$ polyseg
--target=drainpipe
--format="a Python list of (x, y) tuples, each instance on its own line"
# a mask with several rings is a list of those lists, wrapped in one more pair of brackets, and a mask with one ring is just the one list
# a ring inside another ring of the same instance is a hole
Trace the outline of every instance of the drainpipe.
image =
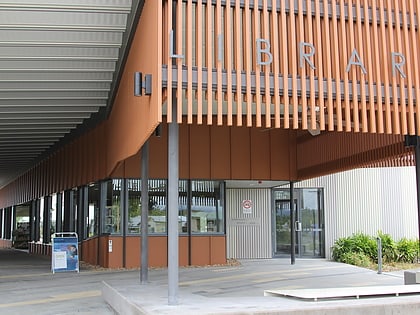
[(420, 249), (420, 182), (419, 184), (420, 178), (420, 137), (416, 137), (415, 153), (416, 171), (416, 178), (417, 196), (417, 200), (418, 220), (418, 236), (419, 248), (418, 253), (419, 255)]
[(416, 180), (417, 196), (417, 200), (418, 222), (418, 244), (419, 242), (418, 254), (419, 256), (420, 250), (420, 181), (420, 137), (416, 136), (406, 135), (405, 138), (405, 147), (414, 147), (415, 158), (415, 162), (416, 166), (415, 165), (416, 173)]

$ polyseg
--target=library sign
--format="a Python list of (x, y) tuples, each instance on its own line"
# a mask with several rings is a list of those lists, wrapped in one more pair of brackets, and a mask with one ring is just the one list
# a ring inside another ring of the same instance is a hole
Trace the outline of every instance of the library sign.
[[(271, 64), (274, 58), (278, 58), (281, 56), (273, 56), (271, 49), (271, 44), (269, 40), (262, 38), (257, 38), (255, 44), (256, 64), (261, 66), (262, 65), (267, 66)], [(316, 70), (316, 66), (313, 60), (317, 51), (315, 45), (309, 42), (299, 42), (298, 57), (300, 69), (306, 64), (313, 70)], [(391, 67), (393, 76), (399, 74), (401, 78), (406, 78), (406, 75), (403, 69), (406, 63), (405, 55), (399, 52), (390, 52), (388, 55), (391, 60)], [(345, 71), (349, 73), (352, 67), (358, 67), (365, 76), (367, 71), (363, 61), (358, 51), (354, 48), (348, 57)], [(174, 59), (184, 59), (184, 53), (176, 53), (174, 50), (174, 35), (173, 29), (170, 33), (169, 40), (170, 57)], [(220, 34), (217, 38), (217, 45), (218, 49), (217, 54), (217, 61), (222, 62), (225, 51), (223, 35)]]

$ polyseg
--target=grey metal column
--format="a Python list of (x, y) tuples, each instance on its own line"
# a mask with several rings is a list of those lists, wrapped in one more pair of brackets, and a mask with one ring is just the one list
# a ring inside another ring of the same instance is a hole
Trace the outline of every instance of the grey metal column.
[(149, 199), (148, 185), (149, 175), (149, 139), (144, 144), (141, 150), (141, 175), (142, 173), (141, 182), (141, 242), (141, 273), (140, 278), (141, 284), (147, 284), (148, 280), (148, 221)]
[(42, 233), (43, 237), (43, 243), (50, 243), (51, 239), (50, 229), (51, 225), (51, 220), (50, 211), (52, 207), (52, 197), (50, 196), (45, 196), (44, 199), (44, 209), (42, 209), (43, 213), (43, 229)]
[(99, 235), (101, 235), (104, 233), (108, 232), (105, 227), (106, 210), (107, 200), (107, 187), (108, 181), (102, 181), (100, 184), (100, 216), (99, 223), (100, 221), (99, 230)]
[(63, 232), (75, 232), (75, 221), (74, 200), (74, 191), (72, 190), (68, 190), (64, 192), (64, 211)]
[(291, 236), (291, 265), (295, 264), (295, 253), (296, 241), (295, 222), (294, 200), (294, 193), (293, 195), (294, 188), (294, 184), (291, 180), (290, 185), (290, 216)]
[(168, 210), (168, 301), (169, 305), (174, 305), (178, 304), (178, 288), (179, 284), (178, 273), (179, 264), (178, 259), (178, 214), (179, 210), (178, 203), (179, 189), (178, 191), (179, 171), (179, 127), (176, 121), (176, 105), (177, 101), (176, 97), (176, 93), (172, 92), (172, 96), (173, 102), (172, 106), (173, 120), (168, 127)]
[(35, 205), (36, 203), (35, 214), (35, 236), (34, 241), (38, 242), (40, 239), (40, 199), (37, 199)]
[(63, 224), (62, 223), (63, 219), (62, 217), (62, 213), (63, 203), (62, 205), (63, 199), (63, 194), (61, 193), (57, 193), (56, 196), (56, 226), (55, 231), (58, 232), (62, 232), (62, 228)]
[(126, 265), (127, 244), (126, 240), (127, 236), (128, 214), (129, 198), (128, 183), (128, 179), (122, 179), (122, 184), (121, 197), (123, 209), (122, 216), (121, 227), (122, 233), (123, 239), (122, 237), (123, 244), (122, 248), (123, 252), (123, 266), (125, 269)]
[[(418, 223), (418, 236), (420, 240), (420, 137), (413, 135), (414, 136), (409, 135), (405, 135), (405, 147), (414, 147), (414, 151), (416, 175), (416, 179), (417, 201)], [(420, 241), (419, 243), (419, 247), (418, 251), (420, 254)]]
[[(29, 226), (30, 224), (30, 241), (35, 241), (36, 235), (35, 225), (36, 223), (36, 217), (35, 213), (36, 209), (36, 200), (32, 200), (31, 202), (30, 211)], [(6, 209), (4, 209), (4, 215), (7, 214), (5, 213)]]
[(87, 215), (87, 186), (83, 186), (78, 189), (77, 202), (77, 221), (76, 232), (78, 233), (79, 241), (80, 242), (87, 238), (87, 221), (86, 223)]
[(0, 238), (3, 239), (4, 237), (4, 209), (0, 209)]
[(11, 221), (10, 238), (14, 237), (13, 236), (13, 232), (16, 228), (16, 206), (13, 206), (9, 209), (11, 209)]

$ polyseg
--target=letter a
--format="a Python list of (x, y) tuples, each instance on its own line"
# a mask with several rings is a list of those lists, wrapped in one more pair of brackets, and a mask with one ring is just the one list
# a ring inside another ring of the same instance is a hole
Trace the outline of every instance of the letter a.
[(349, 72), (350, 70), (351, 65), (353, 65), (360, 66), (363, 73), (364, 74), (368, 73), (367, 72), (356, 49), (355, 48), (352, 52), (352, 53), (346, 68), (346, 72)]

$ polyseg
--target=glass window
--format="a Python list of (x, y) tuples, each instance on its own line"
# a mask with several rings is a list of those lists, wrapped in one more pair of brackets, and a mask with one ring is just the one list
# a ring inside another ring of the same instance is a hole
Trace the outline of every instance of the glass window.
[(41, 231), (39, 238), (39, 240), (42, 244), (43, 240), (43, 232), (42, 234), (43, 228), (44, 218), (43, 214), (44, 206), (44, 199), (42, 196), (40, 199), (40, 205), (38, 209), (37, 208), (39, 219), (39, 231)]
[[(179, 192), (178, 229), (179, 233), (224, 233), (224, 207), (222, 182), (214, 181), (200, 181), (180, 180), (178, 188)], [(151, 234), (167, 234), (167, 181), (159, 179), (151, 179), (148, 181), (149, 199), (148, 222), (148, 232)], [(105, 227), (104, 231), (107, 233), (121, 233), (121, 190), (122, 180), (114, 180), (108, 183), (107, 196), (107, 205), (105, 217)], [(128, 212), (127, 219), (127, 234), (141, 234), (141, 213), (142, 209), (141, 190), (141, 179), (127, 179), (127, 194), (128, 198), (127, 203)]]
[(149, 233), (166, 233), (167, 221), (166, 193), (166, 180), (149, 180), (149, 220), (148, 225), (149, 229)]
[(100, 200), (100, 186), (97, 182), (88, 186), (88, 212), (87, 231), (87, 235), (88, 237), (92, 237), (98, 235), (98, 222), (99, 218)]
[[(73, 208), (73, 213), (72, 213), (74, 220), (73, 225), (69, 231), (75, 231), (79, 233), (77, 234), (80, 234), (77, 229), (78, 229), (78, 215), (79, 217), (78, 208), (79, 206), (78, 201), (79, 191), (77, 187), (72, 189), (73, 193), (72, 195), (73, 197), (73, 204), (72, 202)], [(80, 238), (80, 235), (79, 236)]]
[(50, 221), (49, 219), (50, 225), (50, 235), (54, 234), (56, 231), (57, 224), (56, 220), (57, 216), (57, 194), (53, 194), (51, 197), (51, 202), (50, 217)]
[(105, 223), (104, 232), (106, 233), (117, 234), (121, 233), (121, 197), (122, 179), (114, 179), (107, 182), (107, 194), (104, 225)]
[[(166, 233), (166, 180), (148, 180), (149, 192), (149, 201), (148, 224), (148, 233)], [(128, 182), (128, 233), (133, 234), (141, 234), (141, 213), (142, 209), (141, 196), (141, 179), (130, 179)]]
[(178, 226), (178, 232), (181, 233), (185, 233), (189, 232), (188, 229), (188, 201), (189, 197), (188, 192), (188, 183), (190, 183), (186, 180), (180, 180), (179, 183), (179, 197), (178, 195), (179, 200), (178, 205), (179, 205)]
[(137, 179), (129, 179), (127, 184), (128, 188), (128, 233), (133, 234), (139, 234), (141, 226), (141, 180)]
[(217, 181), (192, 181), (191, 184), (191, 233), (217, 233), (224, 232), (224, 222), (223, 199), (221, 196), (222, 189), (221, 188), (221, 183)]

